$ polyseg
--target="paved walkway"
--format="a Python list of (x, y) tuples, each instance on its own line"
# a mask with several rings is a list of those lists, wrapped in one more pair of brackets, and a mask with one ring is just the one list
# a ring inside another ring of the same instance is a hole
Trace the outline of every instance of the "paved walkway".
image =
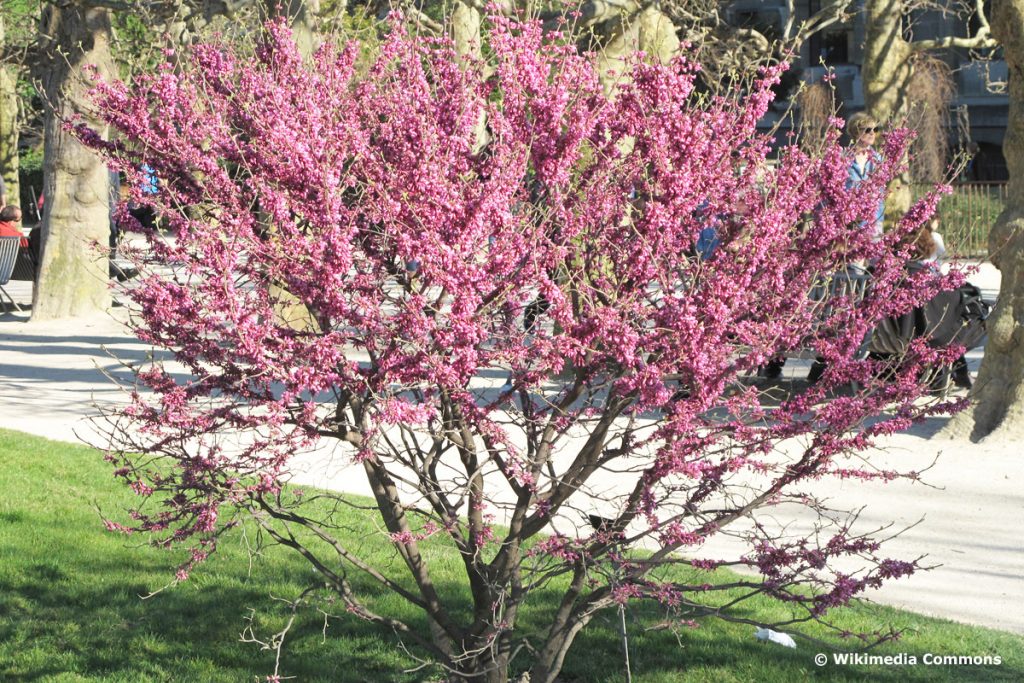
[[(888, 544), (888, 556), (906, 558), (928, 555), (926, 562), (940, 567), (888, 585), (871, 596), (877, 601), (959, 621), (1024, 633), (1024, 542), (1016, 526), (1024, 519), (1024, 447), (989, 446), (932, 438), (943, 423), (937, 418), (911, 432), (891, 438), (879, 456), (900, 469), (922, 469), (939, 456), (937, 463), (924, 478), (932, 487), (902, 481), (890, 483), (822, 482), (814, 493), (832, 498), (835, 506), (866, 507), (860, 521), (864, 530), (894, 520), (897, 528), (921, 522)], [(150, 349), (122, 331), (123, 309), (116, 309), (111, 316), (67, 322), (27, 323), (27, 313), (0, 316), (0, 426), (61, 440), (92, 439), (94, 433), (85, 417), (95, 413), (94, 405), (118, 402), (124, 394), (108, 379), (132, 380), (123, 362), (143, 361)], [(307, 457), (308, 468), (300, 478), (303, 482), (366, 494), (365, 479), (337, 458)], [(998, 289), (998, 273), (988, 266), (972, 278), (993, 298)], [(5, 288), (20, 302), (30, 302), (28, 283), (13, 282)], [(967, 358), (975, 373), (981, 354), (977, 350)], [(716, 547), (704, 547), (701, 555), (714, 558)], [(807, 370), (787, 363), (787, 372), (801, 373)]]

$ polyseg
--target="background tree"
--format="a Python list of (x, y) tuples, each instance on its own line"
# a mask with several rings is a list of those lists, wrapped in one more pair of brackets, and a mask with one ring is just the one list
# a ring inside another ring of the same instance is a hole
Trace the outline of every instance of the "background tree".
[[(727, 92), (735, 82), (750, 76), (760, 66), (786, 59), (812, 35), (844, 19), (853, 0), (839, 0), (828, 4), (799, 22), (794, 0), (787, 1), (787, 23), (776, 32), (763, 32), (752, 26), (737, 26), (729, 20), (728, 9), (733, 3), (720, 0), (674, 0), (660, 3), (618, 2), (592, 0), (579, 6), (567, 4), (565, 9), (541, 13), (549, 29), (557, 26), (557, 21), (572, 18), (570, 25), (589, 30), (591, 40), (585, 43), (586, 48), (595, 47), (604, 54), (609, 66), (619, 71), (630, 50), (641, 49), (657, 56), (663, 61), (673, 56), (682, 40), (688, 44), (687, 54), (702, 64), (702, 73), (697, 77), (701, 88), (716, 92)], [(615, 78), (607, 77), (606, 84)]]
[(953, 420), (947, 432), (953, 436), (969, 436), (973, 439), (1001, 440), (1016, 443), (1024, 436), (1024, 3), (1019, 0), (1006, 0), (993, 3), (993, 35), (1000, 43), (1009, 71), (1008, 91), (1010, 100), (1007, 130), (1004, 139), (1003, 149), (1009, 172), (1006, 206), (989, 235), (989, 252), (991, 260), (1000, 269), (1002, 280), (999, 298), (989, 322), (989, 335), (977, 382), (972, 393), (973, 408)]
[(46, 102), (43, 193), (45, 198), (41, 229), (42, 251), (37, 278), (39, 285), (33, 289), (32, 320), (40, 320), (87, 315), (110, 307), (107, 256), (96, 247), (106, 247), (109, 234), (109, 181), (107, 168), (101, 159), (64, 128), (64, 123), (81, 117), (91, 120), (87, 99), (94, 73), (103, 78), (111, 78), (114, 72), (110, 47), (111, 27), (109, 10), (101, 8), (88, 8), (75, 3), (48, 4), (43, 10), (39, 49), (43, 59), (35, 64)]
[[(19, 137), (19, 109), (16, 88), (16, 77), (11, 68), (0, 62), (0, 170), (6, 187), (9, 203), (19, 204), (19, 198), (18, 156), (17, 149)], [(0, 53), (6, 44), (5, 17), (0, 14)]]
[[(801, 484), (819, 476), (899, 477), (864, 466), (859, 452), (875, 438), (952, 406), (922, 398), (922, 365), (955, 356), (915, 344), (894, 364), (858, 358), (855, 351), (878, 320), (925, 300), (941, 282), (927, 272), (907, 281), (902, 240), (925, 220), (936, 199), (932, 196), (881, 242), (849, 227), (869, 218), (904, 152), (906, 131), (890, 135), (878, 173), (853, 190), (846, 189), (846, 158), (833, 133), (815, 157), (789, 147), (768, 167), (769, 140), (756, 132), (780, 70), (766, 70), (741, 100), (696, 97), (692, 65), (634, 62), (614, 99), (605, 98), (597, 67), (564, 40), (545, 40), (541, 25), (495, 18), (487, 37), (492, 69), (469, 65), (452, 40), (426, 41), (396, 24), (365, 72), (356, 69), (359, 45), (324, 51), (309, 64), (278, 26), (252, 57), (214, 46), (195, 47), (185, 67), (102, 88), (97, 105), (119, 134), (112, 144), (83, 127), (79, 134), (133, 178), (148, 163), (164, 181), (155, 200), (179, 235), (175, 244), (154, 240), (138, 259), (146, 275), (132, 292), (134, 330), (142, 340), (173, 351), (182, 368), (140, 367), (131, 405), (111, 416), (110, 460), (144, 502), (121, 531), (154, 533), (158, 544), (191, 543), (180, 579), (213, 551), (224, 527), (252, 518), (269, 538), (302, 554), (349, 613), (391, 629), (454, 680), (506, 681), (515, 652), (535, 683), (555, 681), (576, 636), (599, 612), (629, 600), (657, 600), (678, 620), (712, 615), (749, 622), (746, 599), (763, 593), (790, 605), (789, 626), (816, 619), (871, 587), (914, 571), (916, 563), (884, 558), (875, 539), (852, 526), (855, 515), (826, 509)], [(330, 513), (334, 506), (365, 505), (348, 494), (325, 491), (306, 496), (284, 489), (299, 451), (323, 442), (344, 449), (362, 469), (397, 566), (371, 566)], [(779, 353), (810, 345), (830, 361), (821, 383), (780, 401), (767, 401), (742, 378)], [(861, 306), (820, 307), (807, 293), (848, 259), (876, 258), (872, 288)], [(425, 628), (369, 608), (350, 578), (359, 573), (423, 613)], [(450, 547), (465, 571), (464, 592), (436, 585), (434, 544)], [(298, 330), (277, 318), (279, 286), (300, 300), (318, 323)], [(782, 504), (804, 508), (818, 521), (807, 535), (774, 524)], [(762, 575), (715, 586), (701, 573), (724, 563), (755, 569)], [(695, 239), (712, 219), (719, 225), (720, 247), (707, 259), (694, 254)], [(725, 535), (739, 544), (732, 558), (703, 556), (700, 544)], [(541, 629), (524, 633), (520, 617), (526, 606), (539, 610)], [(480, 151), (477, 122), (486, 112), (491, 139)], [(855, 555), (865, 566), (856, 572), (837, 568), (834, 562)], [(526, 323), (540, 293), (550, 307)], [(581, 529), (585, 512), (604, 518)], [(856, 396), (839, 393), (855, 379)]]
[(950, 67), (933, 54), (918, 52), (912, 58), (913, 75), (908, 85), (908, 100), (913, 103), (906, 125), (916, 132), (916, 136), (910, 148), (909, 177), (915, 185), (932, 185), (943, 182), (950, 174), (950, 134), (951, 126), (950, 107), (956, 96), (956, 85)]
[(802, 148), (810, 152), (818, 148), (829, 141), (838, 109), (834, 88), (824, 82), (818, 82), (801, 89), (796, 96), (796, 103), (800, 110), (799, 138)]
[[(141, 4), (128, 13), (123, 2), (100, 0), (43, 3), (37, 41), (25, 58), (41, 87), (44, 106), (44, 165), (43, 194), (46, 198), (41, 228), (42, 256), (33, 293), (33, 320), (81, 316), (106, 310), (110, 306), (105, 249), (109, 232), (109, 178), (105, 168), (94, 155), (64, 133), (63, 123), (89, 115), (84, 99), (94, 73), (107, 78), (115, 72), (111, 28), (115, 11), (121, 12), (127, 39), (121, 42), (119, 54), (121, 70), (126, 73), (149, 62), (161, 44), (153, 38), (163, 32), (171, 38), (171, 46), (188, 44), (192, 37), (220, 17), (228, 16), (241, 25), (257, 26), (257, 9), (285, 13), (292, 21), (305, 27), (317, 4), (292, 0), (281, 5), (254, 2), (209, 2), (174, 0)], [(0, 86), (0, 101), (10, 105), (9, 91)], [(1, 149), (6, 156), (16, 155), (16, 142)], [(11, 173), (14, 161), (4, 164), (5, 173)]]
[(23, 121), (21, 98), (18, 91), (19, 81), (25, 71), (26, 47), (31, 41), (32, 10), (27, 3), (5, 3), (0, 12), (0, 170), (8, 190), (8, 201), (13, 204), (20, 204), (19, 157), (18, 148)]
[[(951, 48), (976, 49), (993, 48), (997, 46), (987, 19), (984, 0), (976, 0), (972, 3), (952, 1), (940, 4), (942, 11), (954, 13), (967, 23), (967, 17), (974, 16), (979, 26), (974, 35), (966, 37), (951, 36), (925, 40), (915, 40), (908, 34), (909, 16), (912, 9), (935, 8), (931, 3), (902, 0), (866, 0), (864, 7), (865, 17), (864, 65), (861, 70), (866, 108), (878, 122), (919, 122), (934, 118), (935, 113), (914, 110), (919, 107), (932, 108), (942, 104), (943, 97), (929, 97), (925, 103), (911, 97), (912, 93), (931, 92), (938, 74), (933, 61), (919, 58), (920, 53)], [(912, 198), (909, 175), (905, 175), (891, 187), (886, 204), (887, 214), (898, 217), (910, 206)], [(939, 90), (949, 88), (938, 82)]]

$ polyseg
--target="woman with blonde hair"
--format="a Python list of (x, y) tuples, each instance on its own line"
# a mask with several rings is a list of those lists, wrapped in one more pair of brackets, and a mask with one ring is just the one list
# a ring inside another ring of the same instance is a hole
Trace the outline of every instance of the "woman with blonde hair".
[[(880, 156), (874, 148), (880, 128), (876, 120), (866, 112), (858, 112), (849, 118), (846, 129), (850, 140), (850, 149), (852, 157), (847, 184), (848, 189), (855, 187), (868, 178), (880, 161)], [(883, 231), (884, 207), (884, 199), (878, 206), (873, 224), (865, 227), (871, 230), (872, 236), (876, 239), (880, 237)]]

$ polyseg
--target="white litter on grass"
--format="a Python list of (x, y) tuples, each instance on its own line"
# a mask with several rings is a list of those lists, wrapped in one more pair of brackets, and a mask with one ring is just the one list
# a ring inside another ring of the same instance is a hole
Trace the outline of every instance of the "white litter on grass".
[(796, 644), (792, 637), (786, 634), (765, 628), (760, 628), (755, 631), (755, 638), (761, 641), (769, 641), (790, 648), (796, 648)]

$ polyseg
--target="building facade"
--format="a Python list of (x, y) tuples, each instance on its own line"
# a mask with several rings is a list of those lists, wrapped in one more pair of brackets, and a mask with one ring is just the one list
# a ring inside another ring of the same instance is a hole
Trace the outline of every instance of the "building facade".
[[(1005, 163), (1002, 159), (1001, 146), (1007, 124), (1008, 100), (1006, 93), (1007, 67), (998, 50), (989, 50), (976, 53), (961, 49), (948, 49), (934, 53), (952, 69), (957, 94), (951, 106), (949, 135), (954, 148), (963, 148), (973, 141), (979, 150), (975, 172), (981, 175), (975, 180), (999, 180), (1005, 178)], [(802, 45), (798, 61), (794, 66), (801, 80), (808, 83), (819, 81), (828, 70), (832, 72), (841, 114), (845, 117), (865, 107), (861, 70), (863, 62), (865, 37), (864, 0), (856, 0), (850, 10), (848, 20), (831, 26), (812, 36)], [(770, 39), (780, 37), (789, 17), (786, 0), (735, 0), (727, 9), (728, 20), (733, 24), (757, 29)], [(951, 36), (968, 37), (978, 28), (976, 20), (934, 10), (917, 10), (905, 15), (903, 28), (906, 38), (924, 40)], [(821, 10), (830, 0), (796, 0), (796, 24)]]

